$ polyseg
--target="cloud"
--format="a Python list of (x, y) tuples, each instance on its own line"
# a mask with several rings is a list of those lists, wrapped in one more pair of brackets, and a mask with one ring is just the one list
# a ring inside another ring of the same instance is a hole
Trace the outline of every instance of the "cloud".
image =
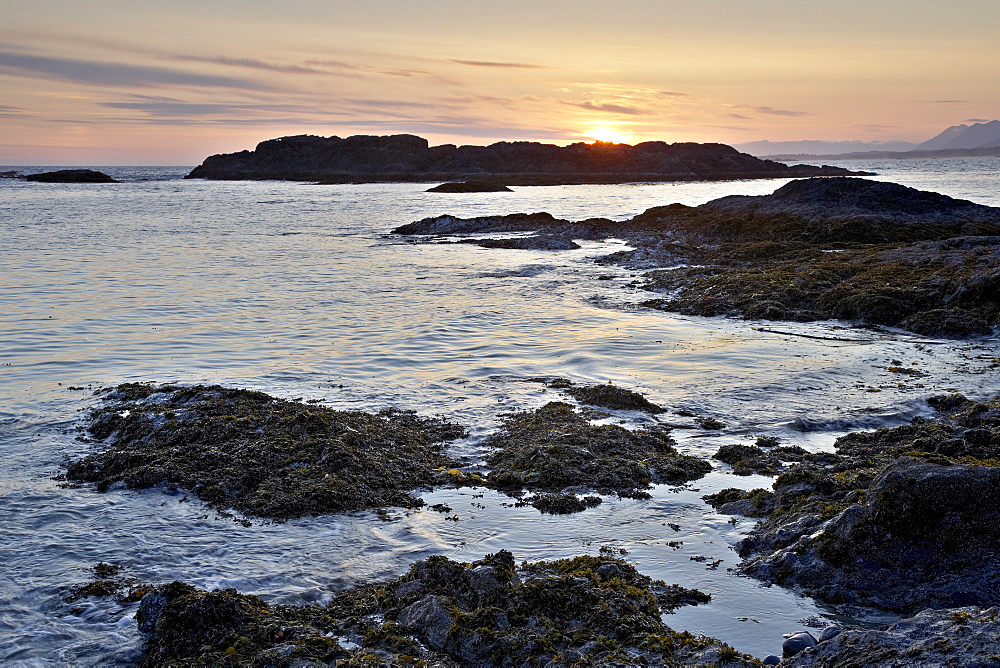
[(770, 115), (794, 117), (809, 115), (809, 113), (807, 112), (777, 109), (767, 106), (761, 106), (757, 107), (747, 107), (750, 109), (759, 113)]
[(0, 105), (0, 117), (9, 118), (27, 117), (27, 114), (23, 113), (24, 109), (4, 105)]
[(659, 95), (667, 97), (688, 97), (691, 95), (683, 92), (667, 91), (658, 91)]
[(19, 73), (39, 73), (70, 82), (104, 86), (151, 87), (163, 85), (177, 85), (258, 90), (274, 90), (267, 86), (245, 79), (189, 72), (153, 66), (141, 66), (119, 63), (112, 63), (75, 59), (47, 57), (0, 51), (0, 68), (15, 70)]
[(751, 120), (750, 117), (736, 113), (729, 113), (728, 117), (741, 120)]
[(297, 112), (309, 110), (293, 105), (284, 105), (222, 104), (191, 103), (173, 100), (151, 100), (149, 101), (121, 102), (104, 102), (99, 105), (107, 108), (120, 109), (143, 112), (150, 116), (162, 118), (202, 116), (212, 116), (239, 112), (258, 111), (274, 111)]
[(553, 69), (546, 66), (528, 63), (508, 62), (480, 61), (471, 60), (449, 59), (449, 62), (470, 66), (492, 68), (534, 69)]
[(963, 122), (970, 123), (986, 123), (991, 122), (987, 119), (981, 118), (971, 118), (969, 119), (965, 119), (965, 121)]
[(606, 103), (597, 103), (593, 101), (587, 101), (580, 103), (562, 102), (566, 105), (588, 110), (602, 112), (629, 115), (650, 115), (652, 112), (626, 106)]
[(917, 103), (932, 104), (951, 104), (966, 103), (970, 101), (965, 100), (960, 100), (946, 99), (944, 100), (921, 100)]
[(281, 65), (250, 58), (234, 58), (222, 56), (209, 57), (190, 55), (178, 55), (176, 59), (185, 61), (215, 64), (252, 69), (285, 73), (316, 74), (328, 74), (328, 71), (300, 65)]

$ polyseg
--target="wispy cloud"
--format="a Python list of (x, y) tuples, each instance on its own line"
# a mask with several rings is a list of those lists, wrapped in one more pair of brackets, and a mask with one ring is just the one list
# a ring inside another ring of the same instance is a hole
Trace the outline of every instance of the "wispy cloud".
[(922, 100), (918, 101), (919, 103), (932, 104), (950, 104), (967, 103), (967, 100), (962, 100), (946, 99), (944, 100)]
[(796, 117), (809, 115), (809, 112), (798, 111), (779, 109), (767, 106), (758, 106), (756, 107), (748, 107), (748, 108), (761, 114), (781, 116)]
[(652, 112), (636, 108), (616, 104), (604, 103), (598, 103), (594, 101), (585, 101), (580, 103), (566, 102), (562, 103), (566, 105), (588, 110), (602, 112), (627, 115), (650, 115)]
[(270, 90), (269, 86), (246, 79), (190, 72), (153, 66), (145, 66), (74, 59), (37, 56), (0, 50), (0, 68), (22, 75), (43, 74), (61, 80), (95, 85), (145, 88), (166, 85), (178, 85), (256, 90)]
[(243, 68), (284, 73), (309, 74), (329, 74), (327, 70), (299, 65), (275, 64), (252, 58), (236, 58), (220, 56), (177, 55), (175, 59), (184, 61), (214, 64)]
[(965, 119), (965, 121), (963, 122), (970, 123), (986, 123), (990, 122), (989, 119), (979, 118), (971, 118), (969, 119)]
[(23, 109), (4, 105), (0, 105), (0, 117), (12, 118), (27, 117)]
[(510, 62), (480, 61), (474, 60), (449, 59), (448, 62), (464, 65), (477, 67), (496, 68), (529, 69), (553, 69), (549, 67), (541, 65), (528, 63)]

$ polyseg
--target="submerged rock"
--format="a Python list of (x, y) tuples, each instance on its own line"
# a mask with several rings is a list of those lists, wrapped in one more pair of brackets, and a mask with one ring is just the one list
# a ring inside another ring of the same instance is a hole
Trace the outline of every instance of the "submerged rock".
[(970, 401), (956, 394), (931, 400), (945, 412), (935, 421), (916, 419), (910, 425), (849, 434), (836, 441), (837, 455), (824, 464), (814, 461), (798, 464), (776, 479), (772, 492), (728, 490), (708, 500), (723, 509), (746, 504), (768, 518), (735, 547), (743, 558), (740, 571), (762, 580), (800, 588), (828, 603), (861, 604), (909, 614), (926, 607), (991, 606), (1000, 604), (1000, 556), (996, 549), (1000, 531), (1000, 397), (987, 402)]
[(709, 602), (709, 595), (647, 578), (619, 558), (588, 556), (515, 565), (512, 555), (504, 550), (469, 565), (434, 556), (414, 563), (406, 574), (392, 582), (359, 586), (337, 593), (327, 606), (271, 606), (260, 599), (231, 589), (203, 592), (177, 582), (164, 586), (142, 599), (140, 625), (150, 635), (141, 666), (172, 664), (297, 665), (343, 661), (351, 665), (410, 664), (500, 666), (587, 665), (617, 663), (670, 664), (719, 663), (736, 666), (756, 664), (754, 660), (713, 639), (670, 629), (660, 617), (680, 606)]
[(665, 409), (649, 401), (639, 393), (610, 384), (587, 386), (572, 386), (564, 388), (565, 392), (583, 404), (597, 406), (619, 410), (637, 410), (653, 414), (664, 413)]
[(119, 182), (108, 175), (98, 171), (85, 169), (72, 169), (68, 170), (60, 170), (49, 172), (26, 175), (23, 177), (27, 181), (51, 183), (117, 183)]
[(712, 469), (711, 465), (698, 458), (679, 454), (673, 446), (669, 428), (657, 427), (629, 430), (617, 425), (593, 425), (570, 405), (562, 402), (550, 402), (537, 410), (507, 414), (500, 431), (484, 440), (484, 446), (490, 449), (485, 461), (493, 468), (487, 477), (487, 485), (503, 491), (515, 493), (525, 490), (543, 492), (562, 492), (570, 488), (591, 489), (603, 494), (616, 494), (622, 497), (649, 498), (647, 490), (654, 483), (680, 483), (699, 478)]
[(118, 386), (90, 416), (89, 432), (105, 446), (68, 466), (67, 479), (94, 482), (102, 492), (118, 482), (137, 489), (160, 485), (189, 490), (216, 509), (234, 509), (252, 516), (281, 519), (385, 506), (415, 507), (424, 503), (409, 491), (433, 484), (440, 468), (452, 466), (441, 443), (465, 436), (465, 429), (440, 419), (422, 418), (405, 411), (383, 411), (376, 414), (342, 411), (278, 399), (260, 392), (211, 386), (180, 387), (129, 383)]

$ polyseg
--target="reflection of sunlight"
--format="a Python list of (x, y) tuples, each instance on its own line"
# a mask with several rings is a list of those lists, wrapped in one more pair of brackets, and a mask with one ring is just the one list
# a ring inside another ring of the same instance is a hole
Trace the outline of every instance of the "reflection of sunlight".
[(610, 124), (602, 124), (598, 125), (593, 125), (584, 135), (590, 137), (598, 141), (606, 142), (625, 143), (634, 143), (634, 137)]

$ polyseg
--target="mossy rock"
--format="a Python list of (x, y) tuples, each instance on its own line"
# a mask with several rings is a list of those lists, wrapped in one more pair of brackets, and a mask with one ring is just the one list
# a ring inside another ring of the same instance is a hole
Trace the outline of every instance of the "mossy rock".
[(541, 666), (547, 663), (589, 665), (620, 662), (651, 664), (712, 663), (711, 657), (725, 655), (737, 665), (755, 665), (755, 660), (713, 639), (669, 629), (660, 616), (681, 606), (708, 603), (710, 595), (652, 580), (622, 560), (608, 556), (588, 556), (516, 565), (510, 552), (503, 551), (472, 563), (459, 563), (437, 555), (414, 563), (406, 574), (391, 582), (362, 585), (337, 593), (327, 606), (270, 606), (259, 598), (230, 590), (200, 591), (179, 582), (164, 586), (143, 600), (139, 613), (140, 627), (151, 635), (141, 665), (298, 665), (304, 662), (342, 663), (346, 665), (412, 665)]
[(181, 387), (128, 384), (117, 387), (90, 416), (89, 430), (93, 436), (104, 441), (104, 447), (67, 466), (68, 479), (95, 483), (100, 491), (120, 483), (135, 488), (163, 485), (189, 490), (218, 510), (233, 509), (255, 517), (282, 519), (386, 506), (416, 507), (423, 504), (410, 490), (433, 485), (439, 468), (454, 465), (443, 449), (444, 442), (465, 436), (464, 428), (440, 419), (422, 418), (404, 411), (348, 412), (279, 399), (260, 392), (214, 386)]
[(562, 492), (568, 488), (586, 488), (605, 494), (616, 494), (623, 497), (646, 498), (652, 483), (678, 484), (699, 478), (712, 469), (711, 465), (701, 459), (678, 454), (667, 427), (655, 427), (629, 430), (617, 425), (593, 425), (570, 405), (562, 402), (551, 402), (536, 410), (507, 414), (498, 432), (485, 440), (484, 445), (491, 450), (485, 460), (492, 468), (487, 478), (487, 485), (503, 491)]

